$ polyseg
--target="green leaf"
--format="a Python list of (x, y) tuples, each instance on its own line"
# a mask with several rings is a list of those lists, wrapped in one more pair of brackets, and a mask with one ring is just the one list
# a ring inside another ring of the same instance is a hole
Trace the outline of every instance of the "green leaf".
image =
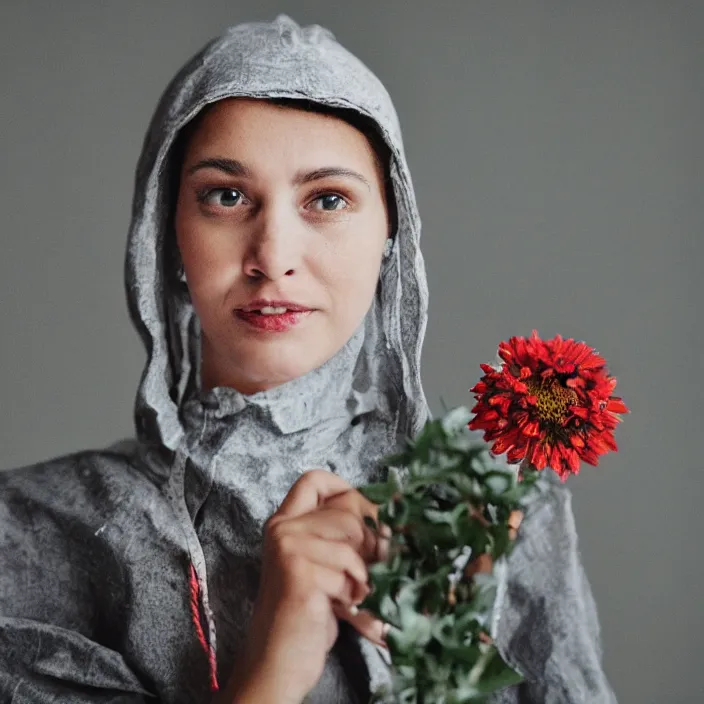
[(498, 653), (496, 659), (501, 662), (502, 667), (493, 673), (486, 671), (483, 678), (476, 684), (476, 688), (479, 693), (488, 694), (507, 687), (516, 685), (521, 683), (525, 679), (522, 675), (503, 663)]
[(515, 483), (513, 477), (506, 471), (491, 470), (484, 474), (484, 481), (491, 494), (500, 495), (509, 490)]
[(400, 498), (393, 501), (387, 506), (386, 514), (390, 520), (389, 523), (392, 529), (397, 530), (406, 524), (410, 511), (409, 504), (406, 499)]
[(441, 424), (444, 431), (449, 434), (458, 432), (466, 428), (472, 417), (472, 415), (466, 407), (458, 407), (448, 412), (441, 420)]
[(423, 512), (424, 517), (434, 524), (445, 524), (449, 526), (454, 536), (458, 538), (458, 522), (461, 516), (467, 512), (467, 508), (464, 503), (460, 503), (449, 511), (441, 511), (430, 508), (425, 509)]
[(506, 524), (498, 524), (493, 527), (491, 532), (493, 539), (493, 556), (496, 559), (502, 556), (508, 551), (511, 544), (510, 535), (510, 527)]
[[(382, 466), (388, 468), (387, 481), (361, 487), (362, 493), (379, 506), (378, 521), (391, 527), (393, 536), (387, 561), (370, 566), (369, 577), (373, 590), (361, 606), (394, 625), (387, 638), (392, 662), (392, 687), (378, 701), (387, 704), (454, 704), (483, 701), (491, 692), (518, 681), (519, 676), (504, 662), (496, 648), (480, 641), (479, 635), (488, 630), (496, 599), (496, 579), (493, 574), (476, 574), (470, 579), (462, 577), (451, 590), (450, 574), (457, 576), (452, 563), (466, 546), (474, 555), (486, 552), (495, 560), (512, 550), (508, 522), (509, 513), (529, 501), (539, 474), (527, 468), (523, 482), (517, 482), (515, 467), (507, 467), (466, 427), (471, 416), (465, 407), (447, 413), (440, 419), (429, 421), (415, 439), (409, 439), (397, 454), (384, 459)], [(482, 510), (481, 520), (468, 514), (467, 503)]]
[(375, 483), (366, 485), (359, 488), (360, 493), (373, 503), (378, 504), (382, 504), (389, 500), (393, 496), (395, 489), (392, 485), (387, 482)]

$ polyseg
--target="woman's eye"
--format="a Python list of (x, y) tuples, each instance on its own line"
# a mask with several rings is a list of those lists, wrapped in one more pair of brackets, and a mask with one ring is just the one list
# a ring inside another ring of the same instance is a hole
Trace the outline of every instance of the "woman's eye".
[(220, 188), (216, 189), (211, 189), (201, 195), (198, 199), (207, 205), (225, 207), (227, 208), (235, 206), (244, 199), (241, 192), (235, 189), (229, 188)]
[(336, 194), (325, 194), (316, 198), (313, 202), (317, 204), (316, 210), (333, 211), (343, 209), (348, 206), (344, 198)]

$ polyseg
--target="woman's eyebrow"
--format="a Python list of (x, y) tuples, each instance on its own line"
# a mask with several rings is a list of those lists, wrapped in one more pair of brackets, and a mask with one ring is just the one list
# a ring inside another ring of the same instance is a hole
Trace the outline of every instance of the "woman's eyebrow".
[(314, 181), (330, 177), (346, 177), (353, 178), (361, 182), (371, 191), (371, 185), (367, 179), (361, 174), (353, 170), (341, 167), (325, 167), (307, 172), (298, 172), (295, 176), (293, 181), (294, 185), (300, 185)]
[(188, 174), (190, 175), (200, 170), (210, 168), (222, 171), (232, 176), (251, 178), (253, 173), (240, 161), (227, 158), (215, 157), (200, 160), (188, 169)]
[[(293, 184), (300, 185), (331, 177), (342, 177), (353, 178), (364, 184), (368, 189), (372, 191), (370, 182), (360, 173), (344, 167), (325, 167), (314, 170), (298, 172), (294, 177)], [(252, 171), (240, 161), (221, 157), (211, 157), (199, 161), (188, 169), (188, 174), (190, 175), (200, 170), (210, 168), (222, 171), (231, 176), (249, 178), (253, 177)]]

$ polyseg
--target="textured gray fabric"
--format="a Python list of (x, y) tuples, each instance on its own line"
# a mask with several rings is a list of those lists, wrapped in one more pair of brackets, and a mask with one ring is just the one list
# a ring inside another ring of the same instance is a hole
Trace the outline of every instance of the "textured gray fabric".
[[(302, 28), (283, 15), (271, 23), (253, 23), (232, 28), (191, 60), (168, 87), (156, 111), (139, 161), (126, 260), (127, 294), (132, 317), (149, 355), (136, 400), (136, 439), (0, 474), (0, 702), (206, 702), (210, 700), (208, 658), (197, 638), (190, 611), (189, 569), (192, 563), (199, 579), (205, 635), (216, 653), (218, 678), (222, 686), (238, 663), (257, 586), (262, 525), (304, 470), (323, 466), (356, 485), (378, 479), (377, 461), (422, 426), (429, 414), (420, 382), (420, 355), (427, 315), (427, 287), (419, 245), (420, 224), (396, 115), (388, 94), (378, 80), (321, 27)], [(170, 148), (178, 131), (208, 103), (230, 96), (303, 98), (331, 106), (351, 108), (373, 119), (392, 152), (391, 174), (398, 215), (394, 246), (383, 266), (377, 296), (362, 325), (341, 351), (319, 369), (276, 389), (246, 397), (227, 387), (203, 393), (199, 383), (199, 327), (187, 294), (174, 274)], [(528, 683), (497, 695), (495, 702), (614, 702), (601, 670), (597, 618), (588, 585), (580, 566), (567, 489), (546, 480), (528, 515), (509, 565), (506, 595), (499, 612), (497, 639), (506, 656), (527, 675)], [(367, 700), (370, 683), (383, 683), (387, 672), (381, 653), (344, 626), (322, 677), (308, 701), (329, 704)]]

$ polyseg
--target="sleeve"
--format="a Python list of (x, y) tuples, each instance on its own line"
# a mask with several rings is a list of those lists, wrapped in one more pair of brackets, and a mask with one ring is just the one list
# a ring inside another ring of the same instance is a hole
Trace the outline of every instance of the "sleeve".
[(525, 681), (495, 700), (501, 704), (616, 704), (616, 697), (604, 673), (601, 662), (602, 655), (597, 610), (589, 583), (579, 557), (577, 535), (569, 489), (547, 480), (542, 486), (541, 493), (528, 508), (514, 549), (508, 562), (508, 586), (500, 617), (497, 639), (497, 646), (510, 664), (525, 676)]
[(157, 701), (133, 671), (120, 653), (92, 639), (89, 626), (95, 607), (83, 571), (91, 567), (76, 559), (75, 545), (79, 538), (71, 537), (72, 524), (58, 513), (47, 510), (46, 503), (16, 487), (8, 478), (37, 494), (43, 486), (34, 474), (15, 471), (2, 471), (0, 479), (0, 704), (104, 704), (138, 704)]
[(43, 704), (65, 702), (75, 704), (145, 704), (158, 701), (144, 689), (125, 663), (120, 654), (96, 643), (74, 631), (28, 619), (0, 616), (0, 702), (11, 704)]

